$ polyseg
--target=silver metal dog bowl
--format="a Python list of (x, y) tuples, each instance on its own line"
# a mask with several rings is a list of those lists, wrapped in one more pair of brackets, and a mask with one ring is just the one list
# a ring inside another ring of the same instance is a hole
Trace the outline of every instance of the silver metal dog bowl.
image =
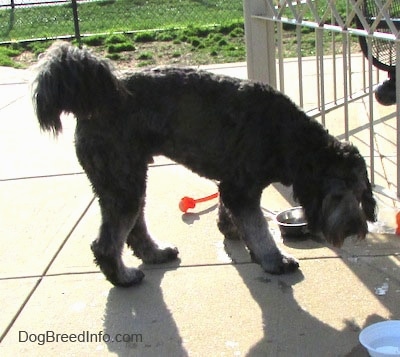
[(301, 206), (298, 206), (281, 212), (277, 214), (276, 219), (278, 225), (280, 229), (281, 233), (283, 237), (301, 237), (305, 236), (309, 234), (307, 223), (305, 217), (304, 212)]

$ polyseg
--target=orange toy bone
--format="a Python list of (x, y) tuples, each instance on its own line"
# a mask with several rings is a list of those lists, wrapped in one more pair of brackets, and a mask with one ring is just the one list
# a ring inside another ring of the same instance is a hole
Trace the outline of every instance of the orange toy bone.
[(197, 203), (199, 203), (207, 201), (215, 198), (219, 196), (219, 194), (218, 192), (211, 195), (198, 199), (194, 199), (186, 196), (181, 199), (179, 203), (179, 208), (182, 212), (186, 213), (188, 209), (196, 208), (195, 207)]
[(396, 215), (396, 235), (400, 235), (400, 213), (399, 211)]

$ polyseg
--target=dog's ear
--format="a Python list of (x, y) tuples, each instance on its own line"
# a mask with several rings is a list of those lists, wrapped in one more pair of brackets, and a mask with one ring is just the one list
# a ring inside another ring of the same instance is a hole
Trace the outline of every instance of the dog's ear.
[(357, 196), (359, 201), (360, 201), (362, 210), (365, 215), (365, 217), (368, 221), (375, 222), (376, 220), (376, 202), (373, 197), (372, 188), (368, 176), (365, 162), (358, 149), (350, 144), (344, 143), (342, 149), (345, 157), (348, 164), (348, 169), (351, 167), (353, 168), (347, 172), (352, 172), (354, 177), (348, 176), (351, 178), (350, 183), (353, 187), (353, 191), (358, 192)]
[(367, 189), (363, 191), (361, 198), (361, 205), (364, 213), (368, 221), (373, 222), (375, 222), (377, 219), (376, 211), (377, 207), (376, 201), (373, 197), (371, 185), (367, 177), (366, 181), (367, 183)]

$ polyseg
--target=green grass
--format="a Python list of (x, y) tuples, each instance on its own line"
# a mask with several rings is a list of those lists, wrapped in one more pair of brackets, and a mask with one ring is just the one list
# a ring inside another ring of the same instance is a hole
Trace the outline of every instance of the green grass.
[[(94, 35), (81, 37), (84, 45), (93, 46), (99, 49), (100, 54), (116, 61), (126, 61), (133, 58), (137, 66), (145, 66), (160, 63), (176, 63), (181, 60), (186, 64), (199, 64), (245, 61), (245, 51), (242, 0), (168, 0), (119, 0), (103, 1), (79, 4), (80, 29), (82, 34), (97, 33)], [(71, 5), (25, 8), (17, 8), (14, 13), (9, 10), (0, 10), (0, 40), (12, 39), (16, 41), (7, 46), (0, 46), (0, 65), (21, 66), (14, 58), (24, 51), (29, 51), (35, 54), (43, 52), (49, 45), (49, 41), (40, 41), (19, 43), (18, 39), (37, 38), (51, 38), (74, 34)], [(284, 57), (297, 56), (295, 26), (284, 25)], [(303, 56), (315, 55), (315, 34), (313, 29), (302, 27), (301, 51)], [(345, 14), (345, 0), (337, 0), (336, 5), (340, 13)], [(317, 0), (320, 12), (324, 10), (323, 3), (327, 0)], [(325, 32), (326, 43), (330, 43), (331, 33)], [(332, 51), (327, 45), (326, 52)]]
[(146, 51), (141, 53), (140, 53), (138, 57), (136, 57), (140, 60), (150, 61), (151, 60), (154, 58), (154, 54), (152, 52)]
[(0, 66), (6, 66), (18, 68), (24, 68), (25, 66), (21, 63), (14, 60), (15, 57), (26, 51), (28, 51), (36, 56), (43, 52), (51, 45), (52, 41), (44, 41), (40, 42), (34, 42), (23, 45), (19, 43), (14, 43), (7, 45), (0, 46)]
[[(92, 34), (118, 32), (125, 32), (150, 29), (161, 29), (175, 27), (184, 27), (191, 25), (198, 27), (206, 25), (221, 24), (238, 20), (243, 20), (243, 9), (242, 0), (123, 0), (101, 0), (85, 3), (78, 3), (79, 25), (81, 34)], [(64, 5), (27, 7), (23, 6), (14, 9), (0, 8), (0, 42), (63, 36), (71, 36), (75, 34), (72, 7), (69, 3)], [(326, 8), (327, 0), (316, 0), (313, 4), (317, 7), (319, 15), (322, 16)], [(337, 0), (335, 4), (340, 14), (346, 14), (346, 0)], [(304, 14), (305, 19), (313, 17), (308, 9)], [(284, 12), (287, 16), (294, 17), (288, 8)], [(325, 21), (330, 22), (330, 17)]]
[[(136, 65), (140, 67), (163, 63), (177, 63), (181, 57), (190, 57), (190, 63), (184, 64), (199, 64), (245, 61), (244, 24), (239, 22), (212, 27), (205, 27), (189, 26), (183, 29), (167, 29), (163, 31), (148, 31), (130, 34), (123, 34), (95, 35), (82, 38), (83, 44), (93, 48), (101, 55), (116, 61), (126, 61), (130, 58), (136, 60)], [(27, 43), (17, 43), (0, 46), (0, 65), (11, 66), (20, 66), (17, 61), (13, 61), (13, 57), (17, 56), (26, 50), (36, 55), (45, 51), (53, 41), (36, 41)]]
[[(78, 7), (80, 34), (119, 32), (172, 27), (184, 27), (191, 24), (197, 26), (215, 24), (233, 20), (243, 19), (242, 0), (234, 0), (197, 1), (189, 0), (124, 0), (102, 1), (80, 3)], [(74, 34), (73, 14), (71, 4), (65, 5), (29, 7), (18, 7), (14, 10), (8, 9), (0, 9), (0, 41), (4, 41), (72, 35)]]
[(20, 48), (12, 49), (10, 45), (10, 47), (4, 47), (0, 48), (0, 65), (5, 66), (20, 68), (23, 65), (19, 65), (14, 62), (12, 58), (19, 55), (22, 52)]

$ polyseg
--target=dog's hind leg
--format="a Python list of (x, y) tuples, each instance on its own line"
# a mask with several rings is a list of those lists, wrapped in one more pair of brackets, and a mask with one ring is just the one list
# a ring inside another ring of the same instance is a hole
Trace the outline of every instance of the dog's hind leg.
[(127, 242), (128, 246), (132, 249), (135, 255), (142, 260), (145, 264), (155, 264), (168, 262), (176, 259), (179, 252), (177, 248), (173, 247), (164, 246), (160, 246), (157, 242), (153, 240), (148, 232), (146, 224), (144, 217), (143, 206), (139, 214), (138, 218), (135, 224), (128, 237)]
[(122, 210), (121, 203), (115, 204), (118, 197), (114, 197), (109, 200), (100, 198), (100, 203), (102, 215), (102, 222), (99, 237), (92, 243), (91, 248), (95, 257), (95, 261), (108, 280), (116, 286), (120, 286), (127, 287), (138, 283), (144, 278), (144, 273), (138, 269), (134, 268), (129, 268), (124, 265), (121, 255), (126, 238), (134, 225), (138, 215), (138, 211), (130, 201)]
[[(223, 182), (220, 185), (220, 197), (222, 201), (225, 212), (222, 213), (222, 219), (230, 218), (232, 224), (229, 229), (232, 233), (232, 227), (235, 226), (239, 232), (240, 236), (247, 246), (254, 261), (260, 264), (265, 271), (274, 274), (280, 274), (293, 271), (297, 269), (299, 265), (297, 260), (283, 252), (278, 248), (269, 230), (267, 221), (263, 215), (260, 206), (260, 201), (262, 190), (261, 188), (255, 188), (248, 185), (244, 188), (234, 184)], [(221, 230), (221, 212), (220, 210), (219, 226), (222, 233), (226, 234), (223, 229)]]
[(78, 121), (76, 137), (76, 151), (78, 158), (88, 177), (96, 194), (99, 198), (102, 220), (98, 238), (91, 245), (96, 263), (109, 281), (116, 286), (129, 286), (139, 283), (144, 277), (143, 271), (133, 268), (127, 268), (122, 261), (122, 251), (127, 238), (139, 217), (141, 208), (144, 202), (146, 183), (147, 164), (143, 162), (136, 162), (112, 141), (106, 141), (101, 137), (94, 138), (91, 134), (94, 121)]

